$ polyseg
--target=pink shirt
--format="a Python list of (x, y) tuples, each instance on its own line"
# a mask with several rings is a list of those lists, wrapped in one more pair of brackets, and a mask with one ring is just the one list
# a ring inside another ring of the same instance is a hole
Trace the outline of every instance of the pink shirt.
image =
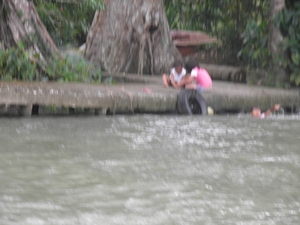
[(212, 80), (209, 74), (204, 68), (199, 68), (197, 67), (193, 69), (191, 73), (191, 76), (194, 77), (198, 85), (203, 88), (211, 88), (212, 86)]

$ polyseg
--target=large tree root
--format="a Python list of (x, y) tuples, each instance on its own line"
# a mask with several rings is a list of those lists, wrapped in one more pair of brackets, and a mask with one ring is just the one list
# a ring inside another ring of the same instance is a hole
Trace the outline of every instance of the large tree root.
[(160, 75), (170, 70), (174, 60), (181, 57), (177, 49), (174, 45), (171, 38), (170, 31), (164, 9), (163, 0), (153, 0), (149, 1), (139, 0), (105, 0), (107, 10), (96, 13), (87, 38), (85, 56), (91, 61), (100, 65), (103, 70), (110, 72), (120, 72), (144, 74), (153, 74)]
[(1, 47), (4, 48), (17, 47), (19, 42), (23, 42), (24, 46), (30, 53), (30, 58), (34, 58), (33, 56), (39, 54), (39, 60), (46, 64), (49, 59), (54, 53), (58, 53), (58, 50), (52, 39), (46, 29), (39, 17), (34, 5), (33, 2), (25, 0), (4, 0), (0, 5), (0, 11), (1, 9), (0, 18), (0, 39)]

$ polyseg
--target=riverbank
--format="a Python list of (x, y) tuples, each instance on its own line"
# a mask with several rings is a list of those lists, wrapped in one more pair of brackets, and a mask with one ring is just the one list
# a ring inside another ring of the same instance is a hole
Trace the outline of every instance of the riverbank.
[[(55, 109), (60, 108), (68, 109), (72, 114), (77, 110), (92, 111), (96, 114), (121, 114), (152, 113), (156, 114), (177, 112), (177, 97), (180, 90), (172, 88), (163, 88), (160, 77), (138, 76), (122, 74), (117, 74), (111, 77), (119, 84), (109, 85), (102, 84), (64, 83), (38, 82), (0, 82), (0, 107), (3, 116), (12, 109), (17, 114), (26, 116), (39, 113), (39, 108), (44, 108), (46, 107)], [(247, 112), (255, 105), (260, 106), (263, 110), (267, 109), (276, 103), (280, 103), (283, 108), (293, 111), (299, 110), (300, 104), (300, 89), (290, 90), (278, 89), (263, 87), (251, 86), (244, 84), (218, 81), (214, 81), (212, 89), (203, 93), (203, 96), (208, 106), (212, 107), (216, 114)], [(104, 73), (104, 77), (112, 76)]]

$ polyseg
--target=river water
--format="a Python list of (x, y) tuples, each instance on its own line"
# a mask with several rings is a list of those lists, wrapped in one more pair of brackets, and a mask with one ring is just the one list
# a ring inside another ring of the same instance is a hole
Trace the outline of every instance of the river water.
[(276, 224), (300, 224), (300, 116), (276, 116), (261, 120), (244, 115), (201, 117), (141, 115), (137, 116), (93, 117), (51, 117), (22, 119), (0, 118), (0, 225), (66, 225), (124, 224), (128, 225), (211, 224), (235, 224), (239, 225)]

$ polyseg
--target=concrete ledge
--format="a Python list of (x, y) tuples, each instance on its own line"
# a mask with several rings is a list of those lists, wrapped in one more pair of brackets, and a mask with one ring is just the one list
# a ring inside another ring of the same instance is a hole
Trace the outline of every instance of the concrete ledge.
[[(149, 78), (154, 81), (143, 84), (138, 84), (126, 83), (119, 85), (99, 85), (75, 83), (43, 83), (35, 82), (31, 83), (21, 82), (0, 82), (0, 105), (14, 105), (21, 106), (20, 111), (20, 115), (29, 115), (31, 105), (64, 107), (68, 108), (95, 109), (95, 114), (103, 114), (108, 113), (112, 114), (129, 113), (165, 113), (176, 112), (177, 96), (180, 90), (172, 88), (164, 88), (160, 82), (160, 78)], [(208, 105), (212, 107), (216, 113), (229, 112), (245, 112), (250, 110), (255, 105), (259, 106), (264, 110), (269, 108), (276, 103), (280, 103), (283, 107), (296, 108), (300, 106), (300, 89), (292, 90), (275, 89), (263, 87), (256, 87), (240, 84), (214, 81), (212, 89), (202, 93)], [(151, 93), (145, 92), (145, 88), (150, 89)]]
[(33, 105), (29, 104), (30, 105), (21, 105), (19, 108), (19, 115), (22, 116), (26, 116), (28, 117), (32, 115), (32, 111)]

